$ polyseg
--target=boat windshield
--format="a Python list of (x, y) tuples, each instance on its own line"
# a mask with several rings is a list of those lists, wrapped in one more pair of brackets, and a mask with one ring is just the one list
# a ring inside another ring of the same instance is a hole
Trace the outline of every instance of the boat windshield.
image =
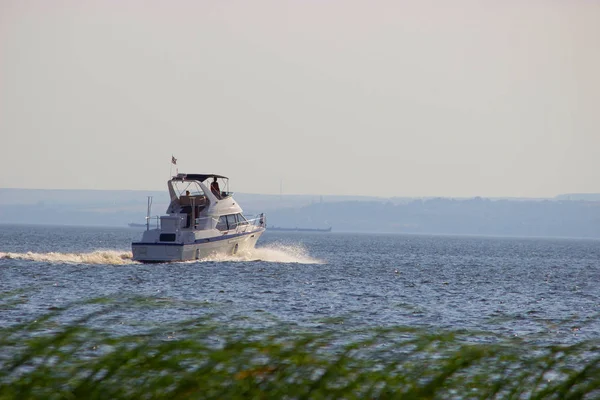
[(199, 186), (198, 182), (194, 181), (187, 181), (179, 182), (175, 181), (173, 186), (178, 196), (178, 197), (185, 196), (204, 196), (205, 194), (201, 187)]

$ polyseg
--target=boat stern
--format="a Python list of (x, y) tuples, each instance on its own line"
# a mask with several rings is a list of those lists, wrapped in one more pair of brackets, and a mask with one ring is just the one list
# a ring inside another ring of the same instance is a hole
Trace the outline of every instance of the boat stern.
[[(168, 244), (146, 243), (132, 243), (132, 260), (147, 263), (155, 263), (168, 262), (185, 261), (193, 258), (193, 249), (188, 249), (182, 244)], [(190, 252), (190, 255), (185, 253)]]

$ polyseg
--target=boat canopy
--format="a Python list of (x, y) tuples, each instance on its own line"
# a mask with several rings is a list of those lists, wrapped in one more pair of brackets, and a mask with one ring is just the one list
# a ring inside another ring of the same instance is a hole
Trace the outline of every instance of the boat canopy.
[(180, 181), (189, 181), (191, 180), (203, 182), (208, 179), (212, 178), (216, 178), (229, 179), (226, 177), (221, 175), (213, 174), (185, 174), (181, 173), (174, 177), (173, 176), (173, 180)]

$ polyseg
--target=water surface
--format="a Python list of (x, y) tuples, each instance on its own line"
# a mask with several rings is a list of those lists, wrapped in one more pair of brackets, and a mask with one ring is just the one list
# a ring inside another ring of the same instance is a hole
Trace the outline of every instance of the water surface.
[[(237, 258), (223, 257), (194, 262), (146, 265), (131, 261), (130, 244), (142, 231), (117, 228), (18, 226), (0, 226), (0, 292), (6, 298), (19, 301), (0, 310), (0, 325), (5, 326), (26, 320), (76, 301), (108, 296), (144, 296), (156, 300), (155, 305), (138, 310), (124, 309), (105, 326), (133, 326), (137, 323), (159, 324), (211, 314), (224, 321), (246, 321), (255, 326), (280, 320), (317, 328), (331, 318), (338, 318), (341, 330), (345, 327), (404, 325), (489, 332), (504, 336), (517, 336), (532, 340), (570, 342), (599, 336), (600, 330), (600, 241), (592, 240), (432, 236), (367, 234), (268, 232), (262, 236), (255, 251)], [(86, 312), (87, 308), (75, 308), (73, 318)]]

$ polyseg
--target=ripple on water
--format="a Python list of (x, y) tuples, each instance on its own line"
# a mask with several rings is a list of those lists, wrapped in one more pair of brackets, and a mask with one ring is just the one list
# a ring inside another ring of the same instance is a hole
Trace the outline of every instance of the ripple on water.
[(132, 232), (94, 228), (4, 228), (0, 226), (0, 293), (15, 293), (21, 290), (26, 294), (9, 305), (3, 305), (1, 324), (15, 323), (71, 302), (107, 296), (139, 296), (173, 300), (148, 303), (143, 310), (123, 311), (121, 320), (131, 324), (138, 319), (148, 324), (215, 313), (224, 321), (251, 317), (253, 324), (268, 323), (274, 319), (308, 325), (327, 318), (342, 318), (347, 326), (414, 325), (491, 332), (502, 335), (541, 335), (552, 340), (569, 340), (575, 337), (573, 331), (561, 328), (560, 320), (577, 327), (575, 340), (600, 334), (600, 293), (596, 287), (600, 277), (600, 244), (596, 241), (392, 235), (316, 234), (285, 234), (265, 233), (255, 250), (235, 256), (219, 256), (195, 262), (145, 265), (133, 262), (129, 250)]

